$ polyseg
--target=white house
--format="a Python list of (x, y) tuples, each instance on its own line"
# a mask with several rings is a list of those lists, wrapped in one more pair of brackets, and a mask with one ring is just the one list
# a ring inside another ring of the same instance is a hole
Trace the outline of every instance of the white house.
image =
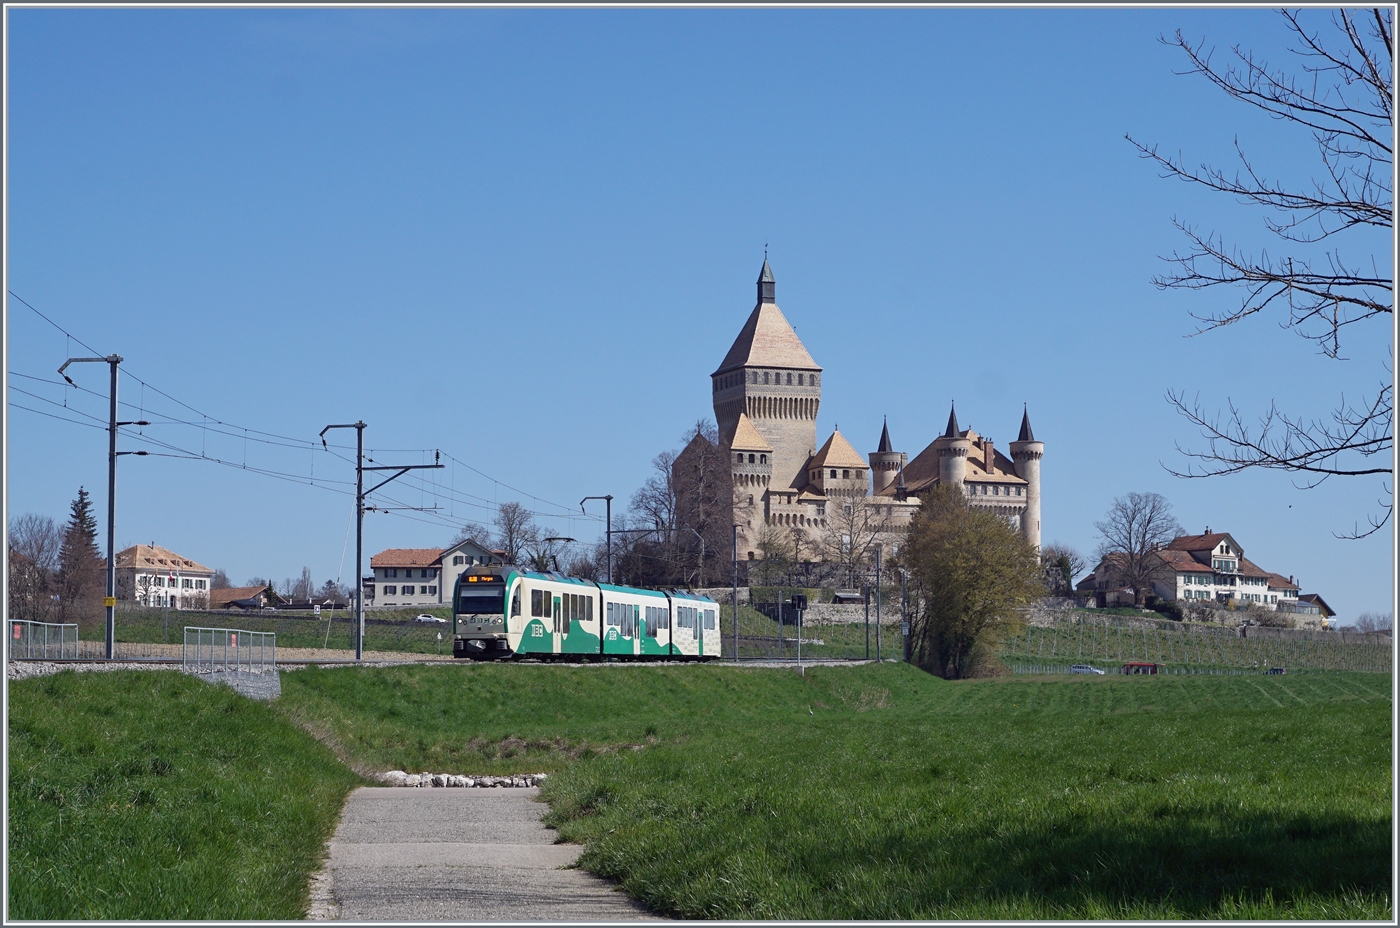
[(468, 567), (474, 565), (500, 563), (500, 556), (470, 541), (464, 541), (447, 549), (387, 549), (371, 557), (372, 576), (366, 584), (366, 597), (376, 606), (412, 607), (417, 606), (435, 606), (450, 602), (456, 579)]
[(183, 556), (157, 545), (135, 545), (117, 553), (115, 557), (115, 576), (117, 598), (150, 606), (167, 606), (179, 609), (207, 607), (210, 580), (214, 571)]

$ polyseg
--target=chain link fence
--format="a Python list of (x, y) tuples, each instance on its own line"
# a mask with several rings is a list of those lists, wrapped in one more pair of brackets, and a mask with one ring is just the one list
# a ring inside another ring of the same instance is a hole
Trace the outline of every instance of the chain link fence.
[(274, 633), (221, 628), (206, 628), (185, 626), (182, 658), (182, 670), (193, 673), (231, 672), (236, 673), (263, 673), (276, 671), (276, 637)]
[(49, 623), (24, 620), (8, 620), (11, 628), (8, 655), (12, 659), (57, 660), (73, 660), (79, 658), (78, 627), (76, 623)]
[[(1332, 670), (1390, 673), (1394, 663), (1390, 639), (1337, 632), (1309, 632), (1256, 627), (1236, 628), (1140, 618), (1074, 612), (1024, 627), (1020, 634), (1002, 645), (1001, 659), (1017, 673), (1067, 672), (1072, 664), (1094, 664), (1111, 672), (1126, 662), (1145, 661), (1163, 666), (1162, 673), (1231, 671), (1258, 672), (1279, 667), (1288, 670)], [(1020, 667), (1060, 667), (1065, 670), (1016, 670)]]

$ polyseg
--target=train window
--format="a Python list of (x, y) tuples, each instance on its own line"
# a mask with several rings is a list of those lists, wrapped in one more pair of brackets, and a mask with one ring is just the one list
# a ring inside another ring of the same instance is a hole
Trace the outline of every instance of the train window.
[(561, 602), (559, 598), (553, 598), (553, 630), (555, 634), (559, 634), (562, 630), (561, 625)]
[(538, 589), (531, 590), (531, 617), (545, 617), (546, 613), (545, 600), (545, 595), (543, 591)]
[(585, 600), (585, 612), (584, 621), (590, 623), (594, 620), (593, 611), (594, 613), (593, 607), (594, 601), (592, 597), (588, 596)]
[(670, 629), (670, 613), (669, 608), (663, 607), (660, 609), (661, 615), (661, 619), (660, 623), (662, 628), (666, 629)]
[(517, 617), (521, 615), (522, 605), (522, 592), (520, 587), (517, 587), (512, 598), (511, 617)]

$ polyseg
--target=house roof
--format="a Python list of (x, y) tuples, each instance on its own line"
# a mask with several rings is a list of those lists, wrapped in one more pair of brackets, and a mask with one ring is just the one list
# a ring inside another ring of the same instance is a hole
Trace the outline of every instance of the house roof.
[(1231, 545), (1231, 549), (1242, 554), (1242, 548), (1229, 533), (1207, 533), (1209, 534), (1180, 536), (1173, 540), (1167, 547), (1174, 550), (1211, 552), (1223, 541), (1228, 541)]
[(235, 601), (248, 600), (261, 596), (265, 591), (268, 595), (270, 600), (277, 602), (283, 600), (269, 585), (232, 588), (223, 588), (209, 591), (208, 598), (210, 607), (215, 608)]
[(371, 568), (423, 567), (438, 566), (444, 549), (433, 548), (429, 549), (387, 549), (371, 557)]
[(1318, 606), (1324, 617), (1331, 617), (1337, 615), (1319, 594), (1311, 593), (1306, 594), (1299, 594), (1298, 599), (1302, 602), (1307, 602)]
[(1276, 573), (1269, 572), (1264, 575), (1268, 578), (1268, 585), (1270, 589), (1287, 590), (1292, 590), (1296, 593), (1299, 588), (1298, 584), (1288, 578)]
[(769, 452), (773, 451), (745, 413), (740, 413), (733, 435), (729, 442), (729, 447), (733, 450)]
[(809, 462), (808, 467), (855, 467), (864, 468), (869, 465), (838, 430), (834, 430), (828, 440)]
[(761, 303), (756, 306), (715, 374), (743, 367), (768, 367), (797, 368), (818, 371), (823, 370), (814, 361), (776, 303)]
[(163, 570), (213, 574), (213, 570), (165, 548), (157, 545), (143, 545), (137, 544), (117, 553), (115, 557), (115, 567), (120, 568), (132, 568), (159, 571)]

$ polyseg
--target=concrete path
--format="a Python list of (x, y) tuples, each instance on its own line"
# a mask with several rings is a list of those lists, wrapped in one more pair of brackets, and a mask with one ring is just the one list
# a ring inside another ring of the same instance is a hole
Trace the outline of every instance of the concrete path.
[(351, 793), (330, 845), (329, 860), (314, 884), (311, 918), (356, 921), (537, 921), (564, 922), (654, 919), (643, 907), (605, 881), (577, 869), (560, 869), (573, 863), (582, 851), (581, 845), (554, 844), (557, 834), (539, 821), (546, 807), (536, 801), (538, 788), (455, 789), (367, 787)]

